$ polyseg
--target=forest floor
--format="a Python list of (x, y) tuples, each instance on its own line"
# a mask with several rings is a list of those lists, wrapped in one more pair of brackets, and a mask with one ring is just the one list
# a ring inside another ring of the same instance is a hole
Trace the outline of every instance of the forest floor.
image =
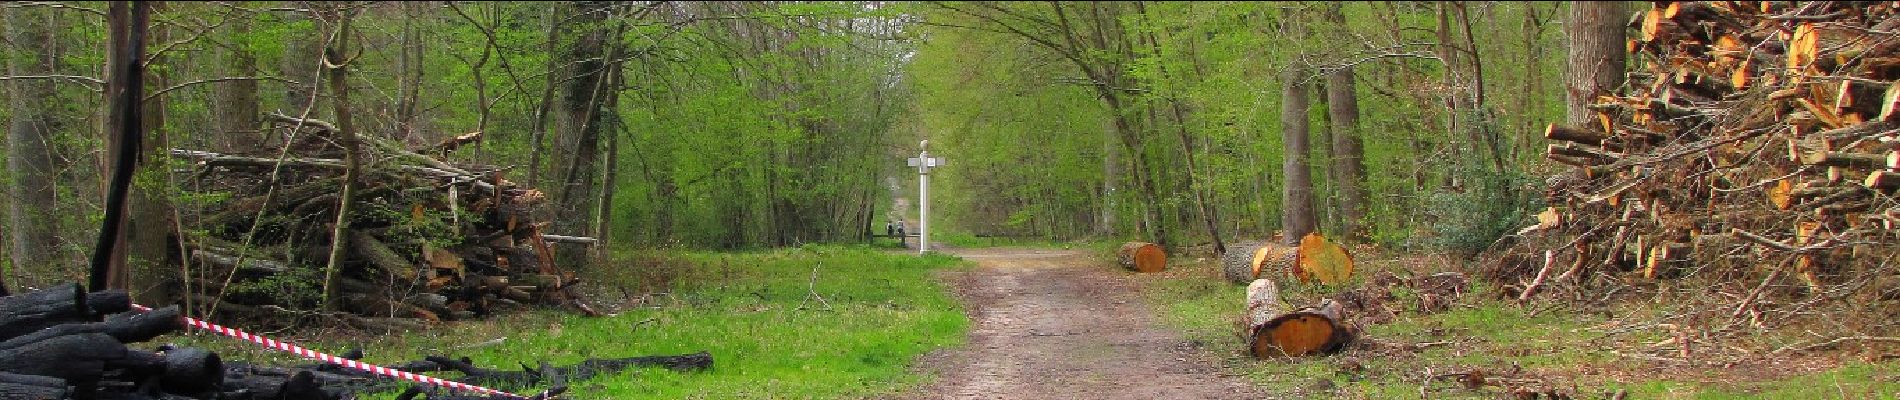
[(1162, 325), (1141, 297), (1140, 277), (1110, 269), (1100, 257), (1082, 250), (1004, 249), (953, 250), (949, 253), (978, 264), (974, 269), (947, 271), (939, 275), (956, 291), (973, 323), (968, 342), (963, 348), (932, 353), (916, 364), (937, 378), (904, 398), (927, 399), (1258, 399), (1264, 396), (1241, 377), (1223, 375), (1223, 368), (1196, 341), (1184, 340), (1178, 332)]
[[(1241, 375), (1264, 391), (1289, 398), (1417, 398), (1442, 399), (1551, 398), (1588, 399), (1900, 399), (1900, 358), (1887, 347), (1842, 346), (1834, 351), (1780, 352), (1775, 349), (1804, 347), (1818, 339), (1801, 328), (1754, 330), (1723, 339), (1681, 336), (1683, 324), (1714, 324), (1706, 321), (1670, 319), (1708, 306), (1692, 298), (1637, 296), (1592, 307), (1563, 307), (1535, 302), (1526, 306), (1498, 299), (1497, 289), (1480, 281), (1436, 311), (1422, 311), (1421, 294), (1404, 286), (1390, 288), (1395, 297), (1386, 303), (1393, 315), (1379, 323), (1362, 326), (1360, 341), (1337, 355), (1296, 359), (1256, 360), (1242, 353), (1235, 323), (1245, 289), (1221, 279), (1218, 265), (1208, 258), (1171, 257), (1168, 271), (1156, 274), (1120, 273), (1124, 278), (1141, 281), (1145, 300), (1168, 326), (1190, 341), (1206, 343), (1207, 353), (1225, 365), (1226, 374)], [(1337, 291), (1375, 284), (1367, 276), (1386, 274), (1413, 276), (1464, 271), (1459, 262), (1441, 256), (1365, 254), (1353, 279), (1343, 287), (1325, 288), (1289, 282), (1281, 287), (1290, 304), (1310, 304)], [(1097, 270), (1119, 272), (1107, 256), (1098, 256)]]

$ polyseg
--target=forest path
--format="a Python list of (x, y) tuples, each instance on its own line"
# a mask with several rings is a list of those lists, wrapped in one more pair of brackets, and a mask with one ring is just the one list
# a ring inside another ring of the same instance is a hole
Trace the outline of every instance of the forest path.
[(1159, 324), (1149, 308), (1139, 297), (1140, 276), (1123, 273), (1082, 251), (1035, 249), (961, 249), (948, 252), (977, 263), (979, 267), (946, 276), (974, 321), (967, 346), (927, 356), (920, 364), (938, 377), (931, 384), (898, 398), (915, 399), (1255, 399), (1266, 397), (1240, 378), (1223, 376), (1213, 357)]

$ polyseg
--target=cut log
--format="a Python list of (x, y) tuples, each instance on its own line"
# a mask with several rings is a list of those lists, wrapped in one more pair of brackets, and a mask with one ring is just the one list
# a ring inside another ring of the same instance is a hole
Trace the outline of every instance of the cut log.
[(1351, 277), (1354, 266), (1353, 259), (1343, 246), (1333, 243), (1317, 233), (1309, 233), (1302, 240), (1298, 248), (1296, 260), (1291, 273), (1303, 283), (1314, 281), (1329, 285), (1343, 283)]
[(578, 244), (587, 245), (594, 245), (598, 244), (598, 239), (591, 237), (571, 236), (544, 234), (542, 236), (547, 242), (554, 243)]
[(351, 249), (355, 251), (357, 255), (385, 273), (392, 275), (404, 280), (413, 281), (418, 277), (418, 269), (415, 264), (402, 257), (399, 253), (375, 237), (363, 231), (354, 231), (351, 235)]
[(1890, 83), (1881, 101), (1881, 110), (1878, 119), (1885, 121), (1896, 122), (1900, 122), (1900, 80)]
[(54, 377), (77, 383), (97, 381), (105, 372), (105, 362), (125, 358), (127, 351), (125, 346), (110, 336), (103, 333), (83, 333), (56, 337), (27, 344), (19, 347), (0, 351), (0, 372)]
[(1892, 190), (1900, 187), (1900, 172), (1888, 171), (1874, 171), (1867, 176), (1863, 181), (1864, 186), (1878, 190)]
[(1276, 270), (1289, 270), (1297, 255), (1296, 247), (1282, 245), (1275, 241), (1263, 241), (1259, 242), (1240, 242), (1222, 258), (1223, 276), (1231, 282), (1238, 284), (1249, 283), (1261, 275), (1263, 271)]
[(1837, 90), (1834, 105), (1837, 112), (1843, 115), (1856, 114), (1868, 119), (1877, 119), (1882, 111), (1883, 105), (1881, 101), (1884, 95), (1885, 87), (1866, 81), (1851, 79), (1841, 80)]
[(60, 324), (72, 322), (89, 322), (93, 320), (86, 304), (87, 296), (77, 283), (69, 283), (31, 292), (0, 298), (0, 340), (8, 339)]
[(195, 394), (219, 390), (224, 381), (226, 370), (219, 356), (212, 352), (197, 348), (178, 348), (164, 352), (164, 373), (161, 382), (166, 392), (185, 394)]
[(1165, 271), (1167, 263), (1165, 251), (1156, 244), (1144, 242), (1128, 242), (1121, 246), (1117, 253), (1119, 265), (1133, 271), (1147, 273)]
[(1573, 128), (1560, 126), (1556, 124), (1549, 124), (1544, 134), (1545, 139), (1563, 141), (1591, 145), (1598, 145), (1608, 138), (1609, 135), (1585, 129)]
[(17, 400), (46, 400), (65, 399), (69, 398), (66, 380), (51, 377), (35, 375), (25, 375), (0, 372), (0, 399)]
[(1257, 358), (1300, 357), (1309, 355), (1333, 353), (1343, 349), (1353, 338), (1352, 329), (1344, 324), (1338, 304), (1329, 299), (1322, 300), (1319, 305), (1287, 312), (1279, 297), (1277, 286), (1269, 279), (1261, 278), (1249, 285), (1247, 293), (1247, 310), (1244, 319), (1246, 344), (1250, 354)]
[(135, 343), (147, 341), (162, 335), (183, 329), (185, 325), (179, 306), (170, 306), (149, 312), (117, 314), (103, 322), (91, 323), (69, 323), (46, 328), (33, 333), (12, 338), (0, 343), (0, 350), (18, 348), (30, 344), (59, 337), (87, 333), (103, 333), (122, 343)]
[(1804, 154), (1800, 160), (1802, 164), (1864, 169), (1870, 169), (1879, 168), (1886, 163), (1886, 156), (1878, 154), (1868, 154), (1844, 152), (1832, 152), (1815, 151)]

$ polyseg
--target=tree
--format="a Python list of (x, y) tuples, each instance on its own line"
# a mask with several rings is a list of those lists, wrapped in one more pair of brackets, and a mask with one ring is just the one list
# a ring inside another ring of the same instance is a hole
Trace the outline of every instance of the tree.
[[(1327, 73), (1325, 82), (1328, 119), (1330, 123), (1331, 176), (1337, 195), (1334, 199), (1339, 211), (1343, 238), (1354, 239), (1366, 237), (1365, 214), (1366, 203), (1364, 153), (1359, 130), (1359, 109), (1354, 65), (1348, 64)], [(1327, 20), (1336, 25), (1336, 29), (1343, 31), (1347, 29), (1341, 3), (1331, 3), (1327, 10)], [(1342, 39), (1349, 35), (1334, 35)]]
[(334, 102), (336, 133), (340, 144), (345, 151), (343, 185), (339, 194), (337, 213), (332, 232), (332, 242), (322, 285), (322, 308), (335, 312), (340, 306), (338, 275), (350, 242), (350, 226), (355, 192), (361, 185), (361, 144), (353, 124), (349, 96), (348, 71), (350, 62), (351, 22), (353, 11), (348, 3), (328, 3), (324, 9), (318, 11), (328, 45), (324, 50), (324, 65), (328, 73), (328, 81)]
[[(5, 82), (10, 106), (7, 141), (7, 166), (13, 177), (9, 181), (8, 228), (11, 234), (10, 252), (12, 268), (27, 268), (54, 263), (58, 225), (53, 208), (57, 203), (54, 170), (53, 136), (63, 125), (54, 113), (56, 106), (42, 97), (54, 92), (53, 79), (13, 79)], [(8, 74), (15, 77), (53, 75), (59, 51), (54, 40), (56, 15), (48, 7), (9, 7), (0, 12), (4, 19), (5, 41), (12, 45), (16, 56), (6, 58)]]
[[(123, 263), (128, 279), (126, 287), (138, 302), (146, 304), (170, 304), (180, 293), (173, 288), (181, 277), (172, 256), (176, 241), (171, 238), (176, 233), (171, 191), (167, 184), (166, 153), (169, 141), (165, 128), (166, 102), (162, 95), (154, 94), (143, 98), (140, 148), (135, 160), (136, 169), (132, 183), (122, 244), (124, 255), (119, 261)], [(168, 74), (158, 69), (142, 68), (145, 78), (146, 94), (168, 84)], [(151, 26), (145, 46), (150, 48), (170, 42), (169, 28), (165, 25)], [(153, 54), (141, 61), (146, 66), (166, 63), (159, 54)], [(152, 13), (162, 12), (170, 6), (163, 2), (143, 2), (151, 5)]]
[(1354, 68), (1347, 66), (1328, 73), (1326, 82), (1328, 115), (1331, 125), (1331, 146), (1333, 153), (1331, 170), (1338, 195), (1336, 199), (1343, 223), (1341, 235), (1347, 238), (1362, 238), (1366, 236), (1365, 213), (1366, 204), (1364, 155), (1358, 123), (1359, 115)]
[(1566, 125), (1576, 127), (1591, 126), (1592, 113), (1587, 107), (1595, 96), (1612, 91), (1623, 82), (1626, 56), (1625, 41), (1625, 20), (1630, 14), (1628, 2), (1608, 1), (1604, 2), (1572, 2), (1565, 19), (1564, 32), (1569, 50), (1566, 58), (1565, 73)]
[(109, 5), (107, 16), (108, 30), (106, 66), (108, 73), (104, 94), (108, 105), (103, 132), (108, 135), (109, 170), (103, 222), (92, 252), (88, 289), (94, 291), (110, 289), (129, 289), (131, 273), (127, 267), (125, 240), (129, 193), (146, 129), (144, 115), (144, 49), (151, 2), (116, 1)]
[(1308, 164), (1309, 144), (1309, 88), (1305, 81), (1305, 71), (1288, 65), (1282, 74), (1282, 89), (1281, 118), (1284, 153), (1283, 174), (1285, 178), (1282, 205), (1282, 228), (1284, 232), (1283, 240), (1290, 245), (1296, 245), (1302, 237), (1316, 229), (1315, 209), (1312, 200), (1312, 185), (1311, 168)]
[(573, 41), (560, 55), (566, 67), (562, 69), (563, 81), (552, 112), (556, 148), (562, 156), (554, 158), (559, 186), (555, 190), (557, 202), (555, 228), (562, 232), (589, 232), (596, 210), (593, 203), (598, 197), (596, 190), (604, 103), (612, 88), (607, 87), (607, 71), (612, 63), (606, 59), (608, 35), (604, 25), (614, 6), (611, 2), (578, 1), (571, 4), (572, 17), (560, 33)]

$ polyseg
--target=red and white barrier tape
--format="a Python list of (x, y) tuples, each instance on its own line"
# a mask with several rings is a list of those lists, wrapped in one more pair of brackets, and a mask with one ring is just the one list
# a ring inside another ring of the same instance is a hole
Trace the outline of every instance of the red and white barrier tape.
[[(236, 329), (226, 327), (190, 317), (184, 317), (186, 323), (190, 326), (258, 344), (276, 350), (293, 353), (306, 358), (399, 379), (494, 395), (523, 399), (528, 397), (480, 386), (451, 381), (356, 361), (308, 349), (294, 344), (282, 342)], [(134, 304), (133, 307), (142, 311), (151, 311), (149, 307)]]

